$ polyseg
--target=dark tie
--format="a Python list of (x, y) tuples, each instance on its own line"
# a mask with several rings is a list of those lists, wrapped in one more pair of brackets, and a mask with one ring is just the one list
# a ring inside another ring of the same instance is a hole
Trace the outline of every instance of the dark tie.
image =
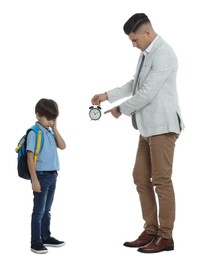
[(135, 95), (137, 85), (141, 71), (141, 69), (142, 69), (145, 57), (145, 56), (143, 53), (142, 56), (141, 62), (139, 67), (138, 72), (136, 76), (136, 81), (134, 93)]
[[(138, 73), (136, 77), (136, 82), (135, 89), (133, 95), (136, 93), (136, 89), (138, 82), (140, 73), (143, 66), (144, 61), (145, 57), (145, 56), (143, 53), (142, 56), (143, 54), (142, 58), (139, 68)], [(132, 116), (132, 123), (134, 128), (137, 129), (138, 129), (136, 119), (135, 113), (133, 113)]]

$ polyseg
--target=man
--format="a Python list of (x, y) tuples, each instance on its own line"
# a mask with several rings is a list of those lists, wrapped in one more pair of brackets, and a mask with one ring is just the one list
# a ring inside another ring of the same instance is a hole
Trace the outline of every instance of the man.
[[(175, 53), (169, 45), (155, 32), (149, 19), (145, 13), (136, 13), (124, 24), (124, 31), (132, 42), (133, 46), (141, 50), (141, 52), (134, 79), (122, 86), (94, 96), (91, 101), (93, 105), (100, 105), (100, 103), (107, 100), (111, 103), (128, 96), (128, 99), (119, 105), (105, 112), (110, 113), (117, 119), (123, 114), (132, 118), (133, 125), (140, 133), (138, 148), (133, 173), (134, 182), (138, 191), (140, 200), (143, 218), (145, 222), (144, 226), (144, 230), (136, 240), (129, 242), (125, 242), (123, 246), (132, 247), (138, 247), (138, 252), (151, 253), (174, 250), (174, 243), (172, 235), (175, 217), (175, 199), (172, 181), (171, 177), (172, 173), (173, 159), (175, 143), (181, 131), (184, 127), (178, 102), (178, 97), (176, 88), (177, 60)], [(156, 195), (158, 200), (158, 208), (156, 201)]]

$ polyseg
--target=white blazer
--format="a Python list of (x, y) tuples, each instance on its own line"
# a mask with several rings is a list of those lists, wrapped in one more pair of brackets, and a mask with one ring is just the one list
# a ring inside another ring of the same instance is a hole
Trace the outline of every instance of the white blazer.
[[(179, 134), (184, 127), (178, 102), (178, 96), (176, 86), (176, 77), (178, 65), (177, 58), (171, 47), (159, 36), (151, 50), (146, 56), (140, 75), (138, 83), (136, 77), (132, 80), (121, 87), (107, 91), (108, 99), (110, 103), (112, 103), (123, 98), (128, 97), (127, 100), (120, 104), (120, 112), (130, 117), (134, 112), (135, 114), (138, 129), (141, 135), (145, 137), (172, 132)], [(142, 56), (141, 53), (138, 63), (135, 75), (137, 76)]]

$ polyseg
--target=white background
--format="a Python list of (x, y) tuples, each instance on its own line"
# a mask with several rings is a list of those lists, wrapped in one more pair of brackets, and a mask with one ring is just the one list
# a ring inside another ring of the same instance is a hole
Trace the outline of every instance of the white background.
[[(186, 126), (177, 143), (175, 153), (173, 178), (177, 202), (176, 219), (174, 231), (175, 250), (171, 252), (163, 252), (159, 254), (160, 259), (186, 257), (196, 245), (196, 173), (196, 141), (195, 137), (196, 117), (196, 98), (194, 93), (196, 86), (196, 14), (195, 1), (118, 0), (70, 0), (64, 1), (38, 0), (0, 0), (0, 76), (1, 98), (0, 106), (1, 116), (1, 141), (0, 230), (0, 246), (4, 259), (28, 257), (29, 260), (40, 257), (30, 251), (30, 223), (32, 208), (32, 194), (30, 182), (21, 179), (17, 176), (15, 147), (20, 137), (35, 121), (34, 106), (41, 97), (53, 98), (59, 104), (60, 114), (58, 121), (58, 127), (67, 144), (67, 149), (59, 152), (61, 167), (58, 179), (57, 191), (52, 210), (52, 235), (66, 241), (66, 246), (58, 249), (50, 249), (48, 254), (40, 256), (44, 259), (84, 259), (88, 260), (107, 259), (141, 259), (146, 257), (135, 249), (126, 248), (122, 246), (125, 241), (134, 239), (144, 230), (138, 196), (132, 178), (132, 173), (139, 133), (131, 127), (130, 117), (123, 116), (116, 120), (109, 114), (103, 116), (98, 122), (91, 121), (88, 116), (90, 101), (93, 95), (124, 84), (133, 77), (140, 50), (133, 48), (122, 28), (127, 19), (136, 12), (144, 12), (149, 16), (156, 31), (174, 48), (179, 60), (179, 69), (177, 83), (182, 113)], [(106, 102), (102, 104), (102, 111), (115, 106)], [(155, 260), (158, 254), (145, 256)]]

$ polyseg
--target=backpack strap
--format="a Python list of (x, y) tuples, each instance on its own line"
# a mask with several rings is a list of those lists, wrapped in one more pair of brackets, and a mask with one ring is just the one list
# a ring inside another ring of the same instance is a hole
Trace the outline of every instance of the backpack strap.
[(25, 136), (23, 136), (23, 139), (22, 137), (18, 144), (16, 148), (15, 147), (15, 152), (18, 153), (25, 141)]
[(38, 131), (37, 142), (36, 147), (34, 155), (34, 162), (35, 166), (38, 159), (38, 155), (41, 149), (42, 134), (42, 131), (40, 130)]
[(34, 164), (36, 165), (38, 158), (38, 156), (42, 148), (43, 144), (43, 133), (42, 131), (37, 124), (33, 126), (28, 130), (28, 132), (32, 130), (35, 132), (36, 136), (36, 145), (34, 153)]

